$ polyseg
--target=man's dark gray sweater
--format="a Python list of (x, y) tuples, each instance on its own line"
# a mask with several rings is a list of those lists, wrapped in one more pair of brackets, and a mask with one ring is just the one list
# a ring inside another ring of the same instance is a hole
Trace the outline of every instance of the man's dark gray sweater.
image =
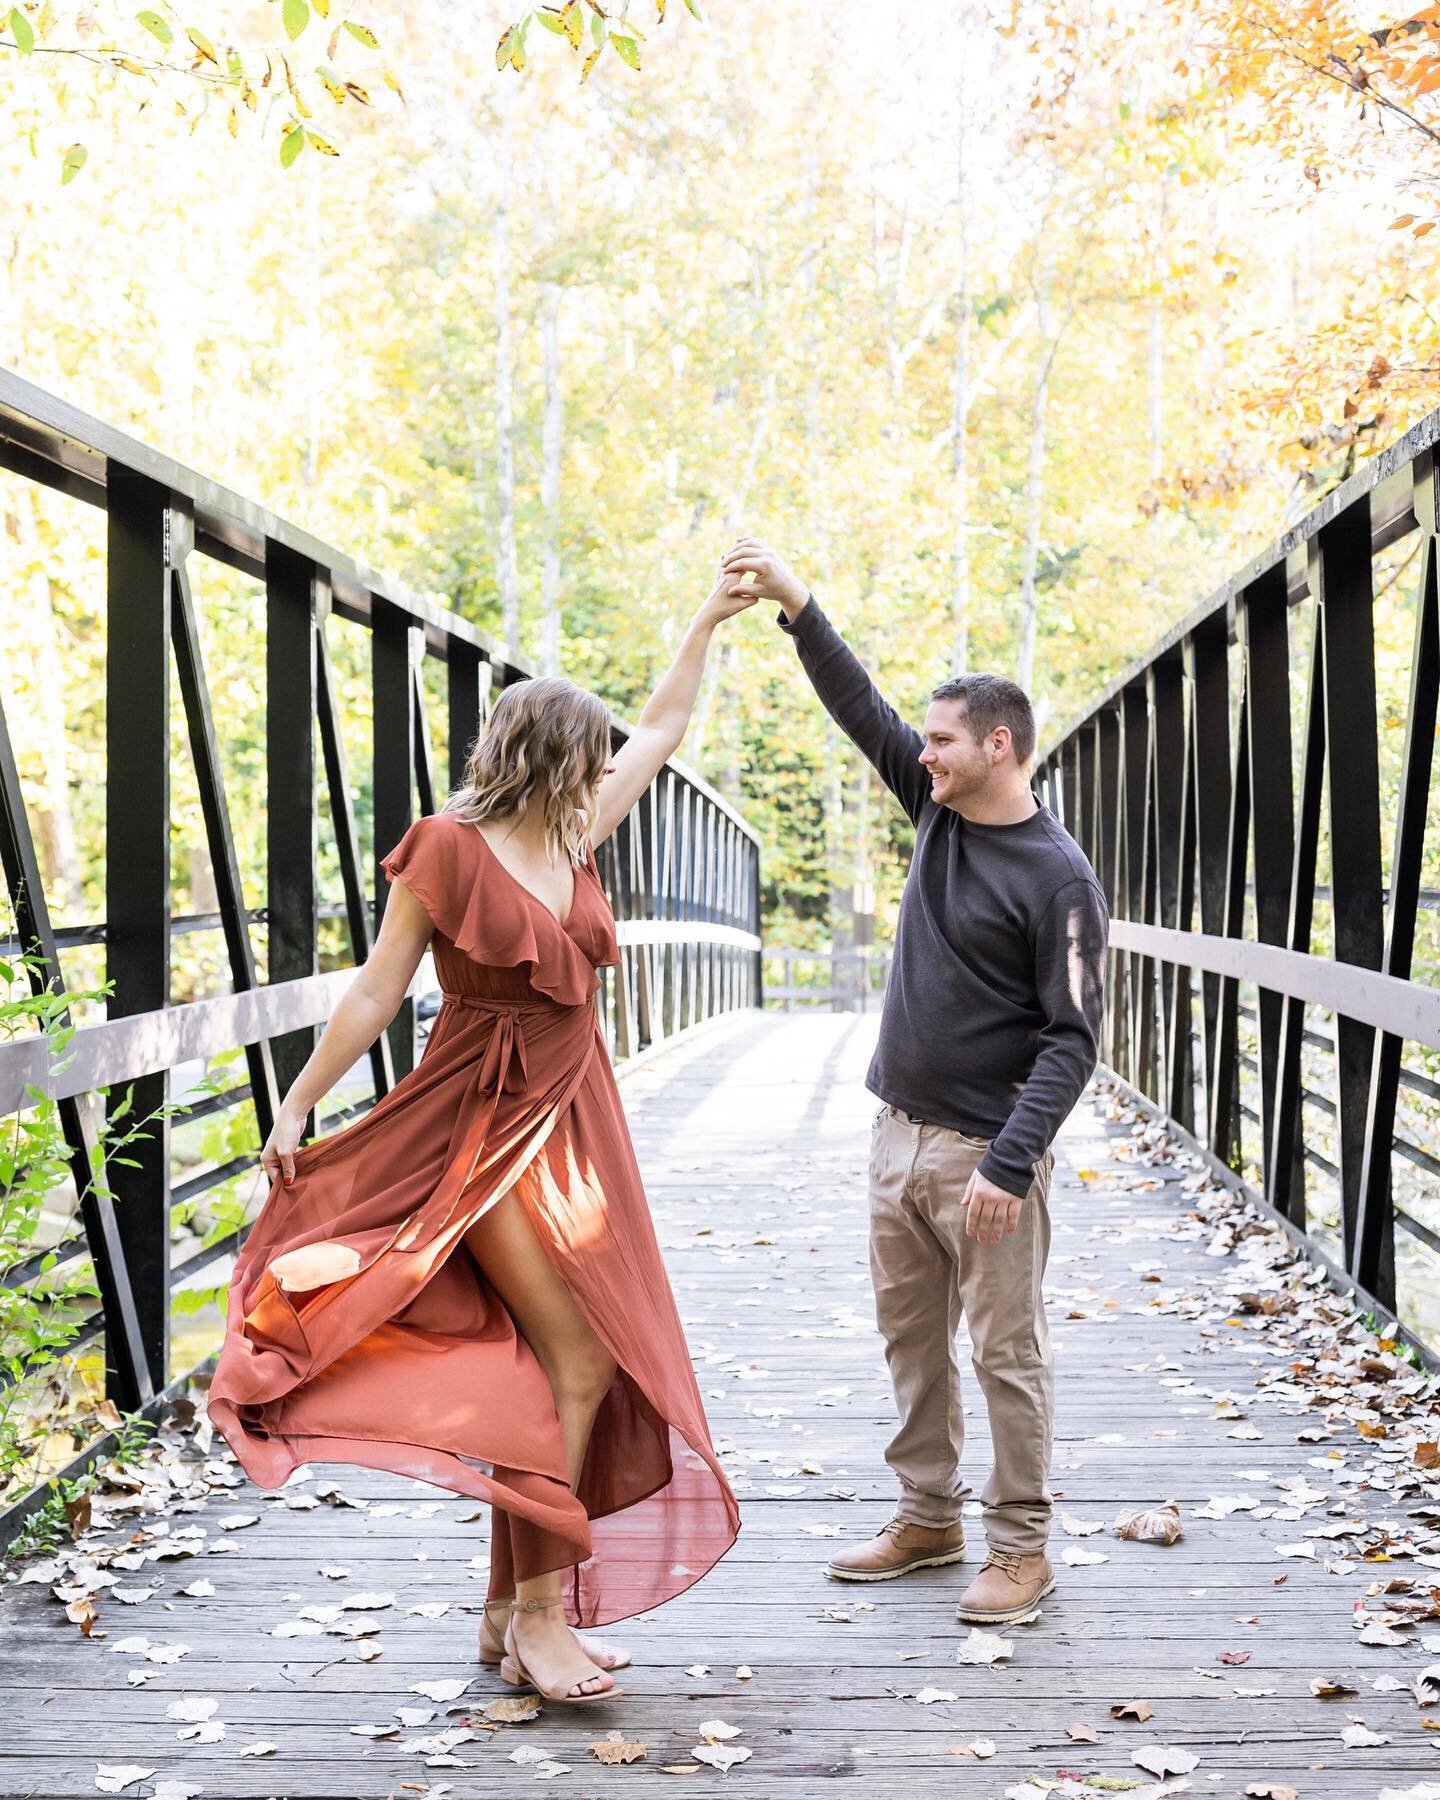
[(879, 1098), (927, 1122), (991, 1140), (979, 1166), (985, 1177), (1010, 1193), (1025, 1195), (1039, 1162), (1094, 1071), (1102, 1017), (1108, 914), (1102, 890), (1085, 855), (1046, 806), (1016, 825), (982, 825), (932, 801), (930, 777), (918, 761), (924, 740), (890, 708), (812, 596), (793, 622), (779, 621), (795, 641), (803, 666), (827, 710), (880, 774), (916, 826), (915, 849), (903, 894), (878, 1043), (866, 1083)]

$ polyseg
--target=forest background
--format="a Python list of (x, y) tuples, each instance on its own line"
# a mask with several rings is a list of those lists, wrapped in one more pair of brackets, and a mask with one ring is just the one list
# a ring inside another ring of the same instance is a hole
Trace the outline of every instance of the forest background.
[[(909, 717), (952, 669), (1000, 669), (1032, 688), (1045, 737), (1242, 561), (1440, 400), (1434, 213), (1438, 9), (1387, 22), (1323, 0), (1163, 0), (710, 2), (705, 8), (563, 4), (547, 19), (497, 4), (389, 0), (353, 14), (314, 0), (130, 10), (23, 0), (0, 24), (0, 362), (388, 571), (634, 715), (733, 536), (750, 531), (780, 546)], [(684, 754), (761, 830), (769, 938), (811, 944), (845, 937), (857, 896), (889, 936), (909, 829), (825, 719), (771, 619), (748, 614), (715, 654)], [(56, 916), (73, 924), (103, 911), (103, 528), (86, 508), (0, 476), (0, 678)], [(264, 895), (255, 585), (214, 567), (198, 582), (246, 889)], [(175, 787), (175, 909), (214, 905), (197, 794), (181, 773)], [(198, 943), (177, 972), (177, 1000), (227, 985)], [(367, 681), (360, 645), (336, 648), (354, 718), (364, 713)]]

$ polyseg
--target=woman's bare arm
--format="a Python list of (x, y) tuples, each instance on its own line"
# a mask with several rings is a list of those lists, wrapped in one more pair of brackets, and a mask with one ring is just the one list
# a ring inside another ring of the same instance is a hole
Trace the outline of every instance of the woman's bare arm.
[(282, 1174), (287, 1184), (294, 1178), (294, 1156), (309, 1112), (390, 1024), (406, 994), (432, 935), (434, 923), (401, 878), (392, 883), (378, 935), (369, 958), (358, 970), (324, 1028), (314, 1050), (286, 1094), (260, 1161), (271, 1181)]
[(683, 739), (698, 694), (711, 638), (718, 624), (755, 604), (755, 596), (723, 573), (688, 627), (671, 665), (647, 701), (627, 739), (612, 760), (612, 767), (600, 786), (591, 841), (596, 846), (612, 833)]

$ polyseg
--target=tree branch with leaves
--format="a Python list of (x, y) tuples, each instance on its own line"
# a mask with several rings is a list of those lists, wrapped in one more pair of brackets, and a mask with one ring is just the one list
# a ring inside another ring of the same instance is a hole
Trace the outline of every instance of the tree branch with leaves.
[[(631, 0), (623, 0), (618, 8), (607, 8), (596, 0), (562, 0), (562, 3), (533, 8), (505, 28), (496, 49), (496, 69), (523, 72), (528, 62), (528, 40), (531, 24), (538, 24), (546, 33), (564, 40), (572, 52), (582, 56), (580, 79), (586, 81), (608, 47), (632, 70), (640, 71), (644, 35), (630, 20)], [(654, 0), (657, 26), (665, 24), (668, 0)], [(696, 0), (682, 0), (687, 11), (697, 20), (702, 17)]]
[[(280, 161), (288, 168), (307, 147), (329, 157), (340, 154), (336, 141), (311, 123), (325, 105), (373, 107), (370, 83), (377, 78), (403, 101), (400, 85), (390, 70), (372, 59), (352, 73), (337, 67), (342, 51), (379, 52), (379, 40), (366, 23), (332, 8), (332, 0), (282, 0), (272, 12), (280, 27), (273, 39), (255, 38), (252, 25), (207, 32), (164, 0), (156, 8), (138, 9), (83, 4), (60, 8), (50, 0), (18, 0), (6, 14), (0, 1), (0, 67), (10, 62), (12, 77), (25, 67), (88, 65), (99, 74), (117, 73), (144, 87), (143, 107), (154, 90), (167, 89), (182, 115), (194, 125), (220, 100), (229, 134), (238, 137), (248, 114), (262, 131), (278, 116)], [(77, 141), (64, 148), (60, 184), (74, 180), (89, 159), (86, 144)], [(330, 27), (323, 53), (303, 57), (294, 47), (317, 25)]]

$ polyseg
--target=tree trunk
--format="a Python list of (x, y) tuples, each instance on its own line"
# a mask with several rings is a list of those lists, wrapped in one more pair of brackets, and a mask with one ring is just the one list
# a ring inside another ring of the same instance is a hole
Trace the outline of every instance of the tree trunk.
[[(726, 524), (728, 532), (739, 532), (746, 523), (750, 486), (764, 440), (776, 393), (776, 377), (772, 369), (764, 377), (761, 402), (754, 419), (747, 450), (742, 459), (726, 513)], [(698, 767), (708, 724), (724, 677), (735, 673), (738, 657), (733, 639), (727, 639), (720, 653), (712, 653), (708, 661), (688, 734), (689, 756)], [(726, 727), (734, 734), (739, 732), (739, 722), (732, 682), (724, 709)]]
[(1051, 333), (1049, 271), (1042, 267), (1036, 292), (1040, 356), (1031, 404), (1021, 589), (1021, 625), (1016, 681), (1027, 693), (1032, 685), (1038, 621), (1038, 597), (1036, 580), (1043, 506), (1046, 419), (1049, 380), (1055, 349)]
[(19, 639), (7, 646), (14, 654), (12, 683), (24, 669), (24, 686), (11, 685), (3, 698), (9, 718), (25, 721), (27, 729), (16, 749), (33, 795), (32, 822), (47, 904), (54, 924), (79, 923), (83, 908), (82, 866), (71, 805), (65, 712), (66, 688), (60, 623), (55, 614), (53, 585), (44, 565), (45, 545), (36, 515), (34, 490), (18, 482), (7, 507), (15, 562), (6, 585), (27, 597), (18, 612)]
[(512, 110), (509, 85), (502, 86), (502, 122), (493, 236), (494, 257), (496, 472), (498, 511), (496, 557), (497, 584), (502, 610), (502, 637), (506, 654), (514, 659), (520, 652), (519, 581), (515, 518), (515, 456), (513, 410), (513, 363), (510, 304), (509, 190), (513, 171)]
[(951, 674), (964, 674), (969, 660), (970, 606), (967, 433), (969, 397), (969, 328), (970, 324), (968, 151), (965, 82), (961, 57), (961, 71), (957, 77), (957, 185), (959, 252), (953, 379), (952, 483), (954, 518), (952, 553), (952, 621)]
[(563, 289), (556, 283), (546, 283), (543, 290), (541, 313), (542, 372), (544, 392), (541, 491), (543, 522), (541, 586), (540, 666), (543, 674), (556, 675), (560, 670), (561, 616), (559, 597), (561, 568), (559, 504), (564, 438), (564, 410), (559, 361), (559, 322)]

